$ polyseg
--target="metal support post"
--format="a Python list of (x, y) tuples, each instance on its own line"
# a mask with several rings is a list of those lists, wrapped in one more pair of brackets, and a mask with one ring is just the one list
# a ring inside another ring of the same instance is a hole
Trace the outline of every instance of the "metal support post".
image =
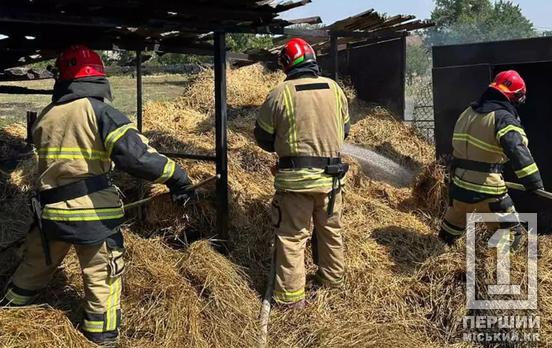
[(136, 95), (137, 97), (136, 102), (137, 114), (136, 112), (137, 118), (137, 127), (140, 133), (143, 131), (143, 112), (142, 81), (142, 67), (141, 65), (142, 55), (140, 50), (136, 50)]
[(215, 50), (214, 54), (215, 74), (215, 119), (216, 141), (216, 173), (221, 176), (216, 185), (217, 207), (217, 233), (220, 239), (228, 240), (228, 181), (227, 148), (227, 88), (226, 65), (226, 44), (225, 40), (226, 36), (225, 32), (215, 32), (214, 37), (214, 46)]
[(330, 40), (330, 44), (331, 68), (331, 78), (335, 81), (337, 81), (339, 76), (339, 64), (338, 43), (338, 37), (332, 34), (331, 33)]

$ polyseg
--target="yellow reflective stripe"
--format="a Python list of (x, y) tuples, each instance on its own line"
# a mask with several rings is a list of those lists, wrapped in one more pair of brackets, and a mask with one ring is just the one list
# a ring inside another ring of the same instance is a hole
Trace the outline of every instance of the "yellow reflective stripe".
[(104, 145), (107, 151), (108, 157), (110, 157), (114, 146), (116, 142), (130, 130), (137, 130), (137, 128), (132, 124), (126, 124), (116, 129), (108, 134), (104, 142)]
[(261, 118), (260, 117), (257, 121), (257, 122), (261, 128), (265, 131), (270, 134), (274, 134), (274, 127), (268, 124)]
[(114, 331), (117, 327), (117, 308), (119, 305), (119, 298), (121, 290), (121, 278), (119, 277), (115, 279), (110, 283), (110, 292), (109, 296), (107, 300), (107, 307), (106, 318), (107, 316), (106, 325), (106, 331)]
[(167, 158), (167, 161), (164, 167), (162, 175), (157, 179), (153, 182), (156, 183), (164, 183), (173, 176), (176, 166), (175, 162), (172, 160)]
[(497, 132), (496, 138), (500, 143), (500, 139), (506, 134), (511, 131), (514, 131), (519, 133), (524, 137), (526, 138), (526, 134), (523, 128), (513, 125), (509, 125)]
[(15, 305), (21, 306), (26, 305), (31, 303), (34, 297), (35, 296), (28, 296), (20, 295), (14, 292), (13, 289), (9, 289), (5, 295), (5, 299), (6, 299), (11, 303)]
[(46, 220), (53, 221), (74, 222), (81, 221), (86, 222), (95, 221), (110, 220), (119, 219), (123, 217), (124, 217), (124, 212), (120, 214), (108, 216), (102, 216), (80, 217), (72, 217), (50, 216), (44, 216), (43, 214), (43, 219)]
[(503, 151), (501, 147), (490, 144), (487, 143), (468, 134), (456, 133), (453, 136), (453, 140), (456, 141), (466, 141), (470, 144), (485, 151), (486, 151), (499, 154), (503, 154)]
[(499, 195), (508, 192), (508, 189), (504, 186), (495, 187), (475, 184), (463, 180), (457, 177), (453, 177), (453, 183), (459, 187), (463, 188), (467, 190), (493, 195)]
[(115, 208), (80, 209), (71, 210), (69, 209), (58, 209), (45, 207), (43, 211), (42, 218), (46, 220), (55, 221), (94, 221), (118, 219), (124, 217), (124, 211), (123, 207)]
[(109, 161), (109, 159), (104, 156), (91, 155), (81, 154), (49, 154), (43, 155), (39, 154), (39, 159), (52, 159), (56, 160), (65, 159), (77, 160), (75, 159), (94, 160)]
[(81, 215), (103, 213), (110, 213), (122, 211), (122, 207), (110, 208), (102, 208), (80, 209), (68, 209), (52, 208), (46, 207), (42, 210), (52, 214), (75, 215)]
[(293, 155), (297, 154), (297, 138), (296, 117), (293, 102), (292, 95), (289, 89), (289, 86), (285, 86), (284, 95), (286, 110), (287, 115), (290, 128), (289, 129), (289, 133), (288, 140), (290, 148), (290, 153)]
[(280, 170), (275, 179), (275, 187), (279, 189), (302, 190), (320, 188), (331, 188), (333, 183), (333, 178), (326, 175), (322, 169), (304, 169), (300, 170)]
[(538, 167), (536, 163), (534, 163), (522, 169), (517, 171), (515, 171), (516, 176), (520, 179), (531, 175), (539, 171)]
[(339, 93), (339, 88), (337, 84), (338, 83), (334, 83), (336, 102), (336, 128), (339, 141), (344, 138), (343, 131), (344, 133), (343, 126), (341, 123), (341, 99)]
[(52, 159), (56, 160), (61, 159), (75, 159), (98, 160), (110, 160), (105, 151), (90, 149), (69, 147), (65, 148), (66, 147), (54, 148), (50, 147), (48, 148), (42, 148), (38, 149), (38, 154), (40, 159)]
[(296, 302), (301, 300), (305, 298), (305, 291), (306, 290), (303, 289), (299, 290), (290, 292), (284, 291), (276, 291), (274, 292), (275, 296), (274, 297), (276, 301), (287, 302)]
[(444, 222), (443, 223), (440, 227), (449, 233), (455, 236), (458, 236), (463, 235), (464, 231), (465, 230), (458, 230), (453, 228)]
[(49, 147), (47, 148), (42, 148), (38, 149), (38, 153), (45, 152), (68, 152), (87, 153), (103, 155), (106, 155), (106, 152), (102, 150), (89, 149), (85, 148), (73, 147)]
[(84, 331), (96, 333), (100, 333), (104, 332), (104, 322), (102, 321), (90, 321), (85, 319), (83, 322), (82, 330)]
[(275, 187), (278, 189), (302, 190), (310, 189), (323, 188), (332, 188), (332, 181), (317, 181), (295, 182), (288, 182), (276, 180), (275, 183)]

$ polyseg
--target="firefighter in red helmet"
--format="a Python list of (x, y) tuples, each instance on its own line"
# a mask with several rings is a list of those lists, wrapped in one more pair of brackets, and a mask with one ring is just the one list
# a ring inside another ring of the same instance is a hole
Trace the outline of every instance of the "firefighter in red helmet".
[[(313, 252), (318, 269), (315, 280), (320, 284), (332, 287), (341, 286), (344, 280), (344, 257), (341, 215), (342, 207), (341, 182), (349, 166), (342, 162), (340, 154), (350, 126), (347, 97), (335, 81), (321, 77), (314, 50), (305, 40), (295, 38), (286, 44), (280, 54), (280, 64), (287, 76), (286, 80), (271, 92), (262, 106), (256, 123), (255, 134), (258, 145), (266, 151), (275, 152), (279, 157), (275, 178), (276, 193), (272, 203), (272, 220), (275, 232), (274, 257), (276, 274), (274, 296), (276, 303), (292, 308), (302, 308), (305, 304), (305, 276), (304, 251), (308, 238), (313, 237)], [(310, 230), (312, 220), (315, 232)]]
[(24, 258), (9, 283), (2, 301), (2, 305), (21, 306), (30, 304), (47, 284), (71, 247), (75, 248), (81, 266), (85, 291), (84, 317), (80, 328), (86, 337), (98, 344), (107, 346), (116, 342), (121, 320), (120, 298), (122, 285), (121, 276), (124, 270), (123, 249), (123, 237), (119, 229), (124, 217), (123, 206), (116, 187), (112, 183), (109, 176), (113, 164), (118, 168), (140, 178), (167, 185), (170, 189), (175, 202), (183, 202), (193, 194), (188, 176), (175, 162), (155, 151), (126, 116), (105, 102), (111, 99), (111, 92), (102, 61), (98, 54), (84, 46), (78, 44), (62, 52), (56, 62), (58, 73), (54, 88), (52, 103), (43, 110), (32, 129), (32, 138), (38, 154), (38, 191), (32, 202), (36, 219), (26, 239)]
[[(527, 191), (532, 192), (543, 189), (543, 182), (537, 165), (534, 160), (528, 147), (528, 138), (518, 115), (517, 106), (525, 102), (527, 93), (525, 81), (516, 71), (511, 70), (499, 73), (479, 100), (471, 105), (459, 118), (455, 126), (452, 145), (454, 150), (451, 168), (451, 183), (449, 195), (449, 206), (441, 226), (440, 237), (443, 242), (451, 245), (464, 234), (466, 223), (466, 214), (474, 212), (482, 213), (515, 214), (516, 212), (513, 202), (509, 195), (502, 173), (504, 164), (509, 161), (518, 179), (525, 187)], [(519, 223), (502, 223), (500, 227), (510, 229), (510, 244), (513, 250), (517, 249), (524, 230)]]

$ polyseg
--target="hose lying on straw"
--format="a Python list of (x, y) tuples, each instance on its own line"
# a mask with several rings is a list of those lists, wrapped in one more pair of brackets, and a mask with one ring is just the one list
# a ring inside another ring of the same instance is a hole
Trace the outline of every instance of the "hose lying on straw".
[(271, 308), (271, 304), (274, 287), (275, 269), (275, 240), (274, 240), (271, 247), (271, 261), (270, 270), (268, 278), (267, 287), (263, 299), (260, 315), (260, 320), (261, 326), (259, 338), (259, 348), (267, 347), (268, 341), (268, 328), (270, 316)]

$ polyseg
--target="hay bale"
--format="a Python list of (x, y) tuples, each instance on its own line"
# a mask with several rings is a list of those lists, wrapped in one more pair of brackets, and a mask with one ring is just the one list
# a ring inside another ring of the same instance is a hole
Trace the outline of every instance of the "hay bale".
[(5, 126), (0, 130), (0, 159), (9, 158), (23, 152), (27, 145), (26, 142), (27, 132), (26, 125), (22, 123), (15, 122)]
[[(229, 69), (227, 74), (228, 84), (228, 103), (231, 108), (242, 108), (255, 107), (262, 104), (271, 90), (279, 83), (283, 81), (286, 77), (280, 72), (271, 72), (267, 70), (260, 64), (257, 64), (238, 69)], [(182, 101), (187, 106), (193, 109), (208, 113), (213, 112), (214, 108), (214, 71), (211, 69), (198, 74), (192, 84), (186, 88)]]
[(208, 241), (201, 241), (193, 244), (187, 249), (178, 265), (180, 272), (190, 283), (194, 287), (202, 305), (202, 324), (199, 328), (211, 347), (250, 347), (255, 345), (258, 329), (257, 316), (260, 309), (260, 300), (258, 296), (251, 288), (249, 280), (245, 272), (211, 247)]
[(33, 192), (37, 177), (37, 159), (34, 155), (32, 158), (21, 161), (13, 172), (6, 176), (0, 177), (0, 219), (2, 219), (0, 226), (0, 246), (10, 243), (22, 237), (28, 231), (32, 221), (32, 215), (30, 207), (30, 199)]
[(381, 107), (370, 107), (359, 101), (353, 101), (351, 104), (351, 110), (359, 109), (352, 112), (352, 121), (354, 125), (351, 130), (348, 142), (369, 148), (390, 159), (410, 169), (418, 170), (419, 168), (431, 163), (435, 159), (435, 154), (433, 146), (417, 133), (413, 127), (397, 121), (387, 110)]
[(441, 163), (435, 162), (426, 166), (416, 179), (413, 188), (412, 195), (415, 199), (418, 208), (424, 210), (434, 218), (441, 218), (445, 212), (448, 205), (448, 189), (446, 183), (446, 168)]
[(81, 348), (95, 347), (84, 336), (74, 329), (72, 324), (63, 311), (58, 310), (47, 307), (34, 306), (23, 308), (4, 308), (0, 310), (0, 346), (5, 347), (58, 348), (58, 347)]

